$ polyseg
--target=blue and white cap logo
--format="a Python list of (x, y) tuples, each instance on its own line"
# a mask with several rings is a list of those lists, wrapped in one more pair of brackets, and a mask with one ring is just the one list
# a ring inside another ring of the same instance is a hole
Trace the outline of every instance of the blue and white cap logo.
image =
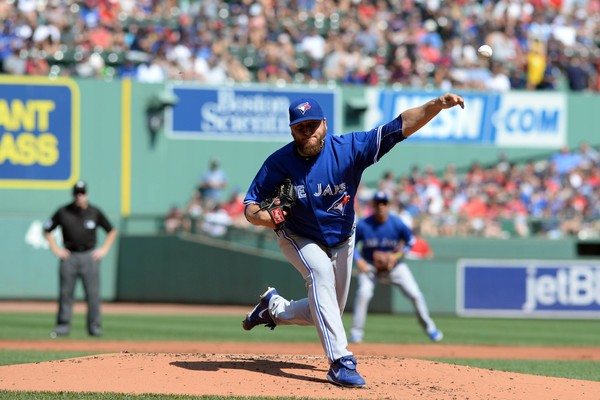
[(311, 108), (310, 103), (309, 105), (308, 101), (297, 106), (296, 108), (301, 111), (304, 116), (305, 112)]
[(320, 106), (314, 99), (306, 98), (303, 98), (296, 100), (291, 103), (289, 109), (290, 126), (306, 121), (319, 121), (324, 119), (324, 115)]

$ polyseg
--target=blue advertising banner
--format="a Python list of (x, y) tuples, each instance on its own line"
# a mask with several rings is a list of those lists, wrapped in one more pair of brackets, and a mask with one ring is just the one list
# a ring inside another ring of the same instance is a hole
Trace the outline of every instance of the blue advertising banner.
[[(513, 147), (558, 148), (566, 144), (567, 110), (567, 99), (563, 93), (541, 93), (511, 92), (502, 94), (498, 93), (467, 93), (463, 95), (465, 102), (465, 109), (453, 108), (438, 115), (415, 135), (409, 139), (414, 142), (486, 145)], [(442, 92), (411, 92), (371, 89), (367, 94), (369, 107), (365, 121), (365, 128), (370, 128), (392, 119), (406, 109), (422, 105), (433, 98), (442, 94)]]
[(600, 316), (600, 261), (588, 262), (578, 260), (556, 261), (534, 260), (459, 260), (457, 271), (457, 313), (462, 316), (493, 317), (541, 317), (564, 318), (594, 318)]
[(325, 115), (330, 133), (340, 133), (336, 124), (337, 106), (337, 93), (332, 90), (278, 90), (271, 88), (233, 88), (229, 87), (208, 89), (191, 85), (173, 85), (169, 88), (177, 98), (177, 102), (166, 114), (167, 137), (178, 139), (260, 140), (280, 140), (291, 141), (288, 108), (292, 101), (302, 97), (314, 98), (320, 105)]
[(70, 188), (79, 176), (79, 91), (74, 81), (67, 79), (54, 79), (2, 76), (0, 80), (0, 188)]

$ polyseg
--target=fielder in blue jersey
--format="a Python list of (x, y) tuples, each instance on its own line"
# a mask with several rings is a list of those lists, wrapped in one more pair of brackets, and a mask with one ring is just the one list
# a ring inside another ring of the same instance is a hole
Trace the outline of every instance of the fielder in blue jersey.
[[(364, 170), (378, 161), (398, 143), (412, 135), (443, 110), (458, 106), (464, 109), (464, 98), (455, 94), (447, 93), (420, 106), (406, 110), (393, 120), (369, 131), (355, 132), (339, 136), (327, 134), (327, 121), (319, 105), (314, 99), (304, 98), (293, 101), (289, 107), (290, 126), (293, 141), (270, 155), (263, 164), (250, 186), (244, 201), (246, 205), (245, 215), (250, 223), (274, 229), (282, 253), (304, 278), (308, 297), (295, 301), (290, 301), (279, 295), (275, 288), (268, 288), (255, 308), (248, 313), (242, 327), (248, 331), (259, 324), (273, 328), (279, 325), (310, 325), (316, 327), (321, 343), (330, 363), (327, 379), (334, 384), (349, 387), (363, 387), (365, 382), (356, 369), (357, 361), (348, 349), (348, 342), (342, 320), (350, 284), (355, 238), (355, 222), (354, 200)], [(285, 223), (281, 224), (279, 212), (275, 222), (273, 214), (262, 208), (260, 203), (272, 196), (273, 192), (288, 177), (293, 183), (297, 197), (291, 213), (285, 213)]]
[[(398, 287), (413, 303), (419, 323), (432, 341), (438, 342), (443, 339), (443, 334), (436, 326), (429, 314), (428, 308), (424, 297), (410, 270), (404, 260), (405, 256), (409, 253), (416, 240), (410, 228), (404, 224), (400, 217), (389, 213), (389, 198), (385, 192), (377, 192), (372, 199), (374, 214), (359, 221), (357, 225), (355, 242), (358, 247), (355, 251), (354, 260), (359, 272), (357, 279), (358, 285), (354, 303), (353, 318), (350, 334), (350, 341), (356, 343), (362, 342), (364, 335), (364, 328), (369, 304), (373, 296), (376, 283), (381, 282), (390, 283)], [(362, 246), (359, 252), (358, 248), (360, 243)]]

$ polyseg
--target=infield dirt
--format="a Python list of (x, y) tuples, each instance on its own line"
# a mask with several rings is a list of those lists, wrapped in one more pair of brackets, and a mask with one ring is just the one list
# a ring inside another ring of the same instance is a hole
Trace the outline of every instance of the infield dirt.
[[(30, 341), (0, 340), (0, 349), (67, 350), (109, 352), (107, 354), (71, 359), (0, 367), (0, 389), (19, 391), (100, 392), (241, 396), (373, 399), (600, 399), (600, 382), (538, 376), (481, 369), (416, 359), (433, 357), (534, 359), (541, 360), (600, 360), (600, 348), (514, 347), (459, 346), (440, 344), (408, 345), (361, 344), (350, 346), (359, 361), (358, 369), (367, 382), (367, 387), (360, 389), (347, 389), (334, 386), (326, 381), (327, 362), (318, 343), (283, 344), (279, 343), (169, 342), (77, 341), (60, 339)], [(183, 312), (223, 312), (223, 308), (184, 306)], [(156, 306), (152, 311), (144, 304), (137, 312), (175, 311), (168, 306)], [(11, 309), (29, 307), (40, 310), (40, 305), (16, 303)], [(121, 305), (117, 312), (135, 311), (135, 305)], [(0, 304), (0, 310), (6, 309), (8, 304)], [(239, 314), (240, 308), (229, 310)]]

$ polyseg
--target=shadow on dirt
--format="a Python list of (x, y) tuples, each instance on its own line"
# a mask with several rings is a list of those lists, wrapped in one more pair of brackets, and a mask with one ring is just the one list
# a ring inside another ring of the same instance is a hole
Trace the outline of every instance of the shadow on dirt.
[(171, 362), (170, 365), (177, 367), (195, 371), (215, 371), (227, 369), (236, 370), (245, 370), (287, 378), (305, 381), (314, 382), (327, 383), (327, 379), (321, 379), (288, 372), (288, 370), (299, 370), (322, 371), (324, 375), (328, 370), (321, 370), (316, 367), (304, 364), (282, 361), (263, 359), (245, 359), (216, 361), (179, 361)]

